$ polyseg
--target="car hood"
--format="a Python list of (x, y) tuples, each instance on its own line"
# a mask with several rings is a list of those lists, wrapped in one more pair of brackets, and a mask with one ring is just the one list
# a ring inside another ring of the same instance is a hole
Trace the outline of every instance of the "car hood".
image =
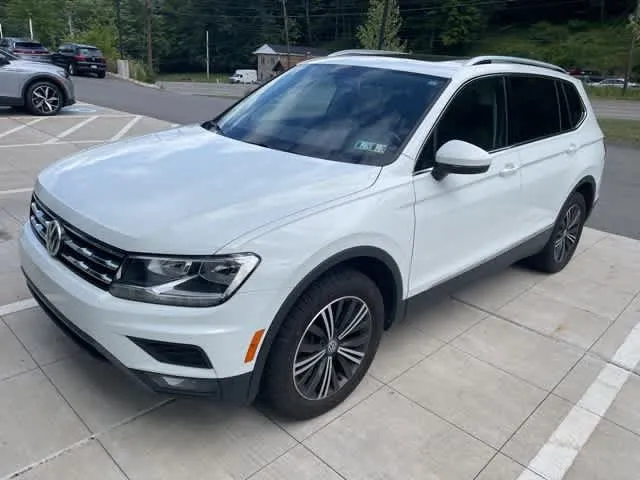
[(199, 126), (188, 126), (86, 150), (50, 166), (38, 175), (35, 192), (45, 204), (67, 222), (95, 238), (130, 252), (181, 254), (211, 254), (242, 234), (302, 211), (367, 188), (374, 183), (381, 168), (312, 158), (269, 149), (241, 142), (210, 132)]
[(57, 74), (64, 74), (64, 70), (57, 66), (49, 63), (43, 62), (39, 62), (24, 60), (11, 60), (9, 64), (4, 68), (15, 71), (26, 72), (45, 72)]

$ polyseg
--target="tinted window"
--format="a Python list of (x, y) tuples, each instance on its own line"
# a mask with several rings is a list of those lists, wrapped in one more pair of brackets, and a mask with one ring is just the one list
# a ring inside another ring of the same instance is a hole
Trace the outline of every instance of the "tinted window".
[(78, 50), (78, 54), (81, 55), (91, 57), (102, 57), (102, 53), (100, 50), (93, 48), (79, 48)]
[(542, 77), (513, 76), (508, 79), (509, 85), (509, 144), (518, 144), (550, 136), (560, 132), (560, 112), (555, 80)]
[(16, 42), (15, 44), (15, 48), (20, 49), (44, 49), (43, 45), (39, 43), (35, 42)]
[(384, 165), (393, 160), (401, 147), (447, 83), (447, 79), (407, 72), (357, 66), (325, 64), (308, 64), (296, 67), (242, 101), (217, 121), (222, 134), (244, 142), (258, 144), (272, 149), (337, 161), (375, 165)]
[(421, 154), (415, 170), (423, 170), (432, 166), (435, 161), (435, 154), (442, 145), (451, 140), (462, 140), (489, 151), (495, 150), (506, 146), (506, 124), (503, 79), (499, 77), (490, 77), (476, 80), (462, 88), (454, 97), (439, 120)]
[(568, 83), (562, 85), (564, 93), (566, 109), (566, 129), (574, 129), (580, 122), (585, 112), (583, 104), (579, 94), (574, 86)]

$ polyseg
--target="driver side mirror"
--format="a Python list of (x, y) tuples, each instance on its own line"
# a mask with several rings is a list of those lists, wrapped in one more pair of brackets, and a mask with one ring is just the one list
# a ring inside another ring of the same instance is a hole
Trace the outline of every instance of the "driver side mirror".
[(467, 175), (485, 173), (489, 168), (491, 164), (491, 156), (487, 151), (472, 144), (461, 140), (452, 140), (447, 142), (438, 149), (436, 153), (435, 165), (432, 171), (432, 176), (438, 181), (442, 180), (447, 174), (463, 174)]

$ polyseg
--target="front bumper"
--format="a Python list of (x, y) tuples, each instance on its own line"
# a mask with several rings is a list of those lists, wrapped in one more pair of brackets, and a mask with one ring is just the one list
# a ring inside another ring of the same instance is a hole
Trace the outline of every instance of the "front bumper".
[[(224, 304), (213, 308), (185, 308), (147, 304), (119, 299), (85, 281), (57, 260), (50, 257), (27, 223), (20, 236), (20, 252), (23, 271), (34, 297), (46, 312), (63, 331), (88, 350), (105, 358), (155, 391), (183, 395), (202, 395), (242, 403), (250, 400), (249, 387), (254, 363), (245, 363), (246, 351), (256, 330), (266, 328), (275, 314), (269, 314), (274, 296), (267, 293), (237, 294)], [(208, 363), (198, 367), (161, 361), (151, 350), (140, 347), (140, 340), (182, 346), (192, 346), (205, 355)]]

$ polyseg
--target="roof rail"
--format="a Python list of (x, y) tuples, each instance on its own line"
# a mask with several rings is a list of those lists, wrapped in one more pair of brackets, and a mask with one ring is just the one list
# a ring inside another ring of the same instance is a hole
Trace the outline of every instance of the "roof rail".
[(356, 55), (407, 55), (403, 52), (393, 51), (378, 50), (360, 49), (351, 49), (347, 50), (343, 50), (334, 52), (329, 54), (328, 56), (333, 56)]
[(488, 55), (484, 56), (478, 56), (471, 59), (466, 63), (467, 66), (488, 64), (495, 63), (507, 63), (534, 66), (548, 69), (563, 73), (567, 73), (566, 70), (556, 65), (536, 60), (518, 57), (504, 56), (495, 56)]

